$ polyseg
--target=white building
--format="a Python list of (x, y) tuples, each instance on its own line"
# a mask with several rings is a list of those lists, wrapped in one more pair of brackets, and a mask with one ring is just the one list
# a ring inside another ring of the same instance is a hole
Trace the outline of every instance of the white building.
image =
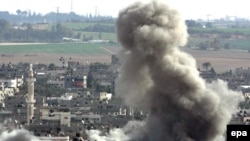
[(112, 97), (112, 93), (102, 92), (100, 92), (100, 96), (99, 99), (100, 101), (105, 100), (111, 100)]
[(3, 83), (5, 87), (12, 88), (14, 88), (16, 91), (18, 87), (22, 86), (24, 82), (23, 81), (23, 77), (17, 77), (19, 78), (16, 77), (14, 78), (0, 78), (0, 83)]
[(70, 127), (71, 119), (71, 114), (68, 108), (54, 107), (41, 107), (40, 110), (40, 120), (41, 120), (45, 122), (56, 122), (60, 124), (61, 125), (65, 125)]
[(4, 83), (5, 87), (17, 88), (17, 82), (16, 78), (12, 79), (0, 79), (0, 83)]
[(53, 136), (46, 136), (42, 137), (36, 137), (41, 141), (70, 141), (70, 140), (69, 136), (62, 137), (60, 136), (57, 137)]
[(66, 93), (64, 94), (60, 97), (60, 100), (71, 100), (79, 95), (76, 93)]
[(99, 114), (72, 114), (71, 117), (78, 120), (82, 120), (82, 124), (91, 123), (101, 123), (101, 115)]
[(3, 83), (0, 83), (1, 84), (0, 87), (0, 103), (3, 103), (5, 98), (6, 97), (10, 96), (14, 96), (14, 88), (5, 88)]

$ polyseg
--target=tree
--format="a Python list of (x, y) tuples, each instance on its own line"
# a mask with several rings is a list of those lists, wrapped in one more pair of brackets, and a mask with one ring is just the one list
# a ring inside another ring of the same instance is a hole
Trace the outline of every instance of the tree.
[(2, 19), (0, 19), (0, 29), (1, 31), (8, 30), (10, 27), (10, 22), (6, 20)]
[(73, 31), (65, 27), (60, 23), (58, 23), (58, 25), (57, 23), (55, 27), (56, 31), (56, 36), (58, 40), (61, 40), (63, 36), (64, 37), (71, 37), (73, 33)]
[(215, 50), (219, 50), (220, 48), (220, 42), (218, 38), (214, 38), (214, 39), (211, 44), (213, 45), (211, 45), (214, 49)]
[(89, 72), (87, 76), (87, 87), (89, 88), (93, 88), (93, 83), (94, 79), (92, 74)]
[(27, 26), (27, 31), (32, 31), (33, 29), (33, 28), (32, 24), (29, 23), (25, 26)]
[(75, 38), (80, 39), (81, 37), (81, 32), (78, 32), (75, 37)]
[(102, 37), (102, 32), (99, 32), (98, 35), (98, 37), (101, 41)]
[(189, 27), (202, 27), (202, 24), (200, 23), (195, 22), (197, 21), (191, 20), (186, 20), (185, 22), (188, 28)]
[(19, 16), (21, 14), (21, 10), (19, 9), (17, 10), (16, 11), (17, 15)]
[(208, 68), (212, 65), (211, 64), (210, 62), (206, 62), (202, 64), (202, 66), (207, 72)]
[(211, 22), (207, 22), (206, 24), (206, 28), (212, 28), (213, 27)]
[(70, 68), (69, 66), (67, 73), (67, 74), (72, 75), (73, 75), (77, 72), (76, 71), (74, 68)]
[(225, 49), (230, 49), (230, 44), (228, 43), (227, 42), (224, 46)]
[(22, 11), (21, 14), (22, 16), (26, 17), (28, 14), (28, 12), (26, 11)]
[(199, 49), (203, 50), (207, 50), (208, 46), (208, 45), (209, 44), (203, 42), (199, 43), (199, 46), (198, 44)]
[(210, 72), (215, 75), (216, 75), (216, 72), (213, 67), (211, 67)]
[(49, 64), (48, 68), (50, 69), (48, 70), (55, 70), (56, 68), (55, 64), (54, 63), (50, 63), (52, 64)]

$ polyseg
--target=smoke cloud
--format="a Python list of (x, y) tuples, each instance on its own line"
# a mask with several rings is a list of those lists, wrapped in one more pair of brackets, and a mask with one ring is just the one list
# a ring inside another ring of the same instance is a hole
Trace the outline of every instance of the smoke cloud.
[[(122, 129), (117, 129), (111, 130), (109, 136), (99, 136), (100, 132), (93, 130), (88, 133), (91, 139), (101, 141), (216, 141), (223, 140), (223, 135), (234, 111), (236, 110), (238, 104), (243, 98), (241, 94), (228, 89), (227, 84), (220, 80), (207, 84), (199, 75), (194, 58), (184, 52), (180, 51), (179, 47), (184, 45), (187, 41), (188, 36), (185, 24), (176, 10), (171, 9), (170, 7), (157, 1), (154, 1), (146, 4), (136, 3), (121, 11), (117, 20), (117, 32), (118, 38), (123, 48), (121, 52), (122, 60), (122, 67), (116, 84), (116, 93), (123, 98), (127, 105), (137, 108), (141, 108), (149, 112), (148, 118), (143, 123), (130, 123)], [(27, 131), (20, 130), (16, 131), (2, 133), (0, 137), (1, 141), (37, 141)]]
[(29, 133), (29, 131), (25, 130), (14, 130), (10, 132), (6, 131), (2, 133), (1, 132), (0, 139), (2, 141), (41, 141)]
[(227, 84), (221, 80), (215, 81), (209, 84), (204, 81), (199, 75), (196, 65), (195, 59), (191, 56), (184, 52), (180, 51), (179, 47), (184, 45), (187, 41), (188, 36), (185, 24), (176, 10), (171, 9), (170, 7), (157, 1), (146, 4), (136, 3), (121, 11), (117, 20), (117, 33), (119, 41), (123, 47), (122, 53), (122, 64), (120, 74), (117, 80), (116, 93), (122, 97), (128, 105), (141, 108), (150, 112), (150, 113), (141, 130), (133, 134), (128, 134), (126, 139), (119, 138), (115, 140), (146, 141), (213, 141), (224, 140), (223, 134), (225, 134), (226, 126), (230, 120), (233, 113), (236, 109), (238, 104), (243, 98), (241, 94), (228, 89)]

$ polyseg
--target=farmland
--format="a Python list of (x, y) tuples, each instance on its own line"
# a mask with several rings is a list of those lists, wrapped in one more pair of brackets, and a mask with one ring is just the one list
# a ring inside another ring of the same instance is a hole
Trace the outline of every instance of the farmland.
[[(114, 42), (110, 43), (86, 43), (81, 41), (86, 37), (92, 37), (88, 40), (94, 40), (99, 39), (115, 41), (117, 40), (116, 33), (111, 32), (85, 31), (83, 29), (97, 24), (99, 23), (68, 23), (66, 22), (61, 24), (66, 27), (74, 31), (74, 35), (80, 33), (80, 42), (70, 42), (50, 43), (0, 43), (0, 63), (12, 62), (15, 63), (23, 62), (38, 63), (43, 63), (47, 64), (52, 63), (56, 63), (61, 56), (64, 56), (64, 58), (72, 58), (73, 61), (84, 62), (99, 62), (110, 63), (111, 59), (111, 54), (116, 54), (120, 48), (119, 45)], [(210, 62), (212, 66), (216, 71), (221, 72), (227, 71), (231, 69), (233, 70), (237, 67), (249, 67), (248, 64), (250, 64), (250, 53), (247, 52), (250, 48), (250, 30), (245, 28), (223, 29), (214, 29), (216, 28), (207, 29), (199, 28), (195, 29), (195, 27), (189, 37), (189, 40), (187, 46), (190, 48), (183, 48), (183, 52), (184, 51), (192, 55), (196, 59), (197, 63), (197, 67), (202, 68), (202, 63), (206, 62)], [(202, 42), (212, 42), (216, 38), (219, 43), (220, 49), (216, 51), (206, 50), (198, 50), (193, 48), (198, 46)], [(114, 23), (102, 23), (102, 25), (111, 26), (115, 26)], [(224, 49), (225, 44), (230, 44), (230, 49)]]
[(221, 33), (236, 34), (246, 34), (250, 35), (250, 29), (248, 28), (242, 28), (238, 27), (240, 28), (190, 28), (189, 30), (190, 32), (203, 33)]
[[(68, 28), (75, 30), (80, 30), (93, 25), (96, 24), (98, 24), (98, 22), (90, 23), (92, 22), (78, 22), (74, 23), (70, 22), (64, 22), (62, 25)], [(114, 24), (110, 23), (101, 23), (99, 24), (110, 26), (114, 26)]]
[(48, 44), (42, 43), (4, 43), (0, 44), (0, 63), (4, 63), (13, 62), (11, 63), (27, 62), (35, 64), (38, 63), (45, 64), (56, 63), (58, 62), (60, 57), (62, 56), (66, 59), (72, 58), (72, 61), (83, 62), (81, 63), (91, 62), (95, 62), (110, 63), (111, 59), (111, 54), (112, 54), (116, 53), (119, 48), (117, 45), (106, 43), (53, 43), (55, 44), (49, 43)]
[(201, 65), (205, 62), (210, 62), (212, 67), (218, 72), (223, 72), (231, 70), (234, 71), (234, 69), (239, 67), (248, 68), (250, 63), (250, 53), (246, 52), (248, 51), (236, 50), (222, 50), (214, 51), (198, 50), (187, 48), (183, 48), (182, 50), (192, 55), (196, 60), (197, 64), (197, 68), (203, 69)]
[[(243, 50), (249, 50), (250, 48), (250, 40), (248, 39), (219, 39), (219, 40), (221, 47), (225, 46), (226, 43), (230, 44), (231, 48), (231, 49), (236, 50), (234, 49)], [(208, 41), (212, 41), (214, 39), (210, 39), (203, 37), (190, 37), (189, 39), (188, 46), (195, 47), (193, 46), (198, 46), (199, 44), (199, 43)]]
[[(104, 44), (97, 43), (93, 44), (79, 43), (60, 43), (56, 44), (8, 44), (10, 45), (4, 44), (0, 45), (1, 54), (0, 58), (1, 62), (0, 63), (5, 63), (9, 62), (16, 63), (23, 62), (38, 63), (42, 63), (46, 64), (59, 62), (58, 61), (61, 56), (67, 59), (72, 58), (72, 61), (76, 61), (84, 63), (85, 62), (97, 62), (110, 63), (111, 59), (111, 54), (116, 54), (120, 48), (118, 45)], [(238, 67), (249, 67), (250, 61), (250, 55), (247, 51), (235, 50), (222, 50), (214, 51), (198, 50), (187, 48), (182, 48), (182, 50), (192, 55), (196, 59), (197, 63), (197, 67), (202, 69), (202, 63), (206, 62), (210, 62), (212, 66), (218, 72), (222, 72), (227, 71), (231, 69), (233, 70)]]
[(107, 54), (107, 52), (101, 47), (115, 47), (117, 46), (107, 43), (63, 43), (50, 43), (46, 44), (9, 44), (0, 45), (0, 49), (2, 54), (16, 54), (21, 53), (19, 54), (40, 53), (52, 53), (65, 54), (69, 53), (78, 54), (86, 54), (90, 55)]
[(91, 31), (93, 32), (89, 31), (84, 31), (87, 29), (85, 28), (93, 27), (95, 25), (103, 26), (107, 26), (113, 28), (115, 28), (115, 24), (113, 23), (101, 23), (95, 22), (97, 23), (84, 22), (78, 23), (64, 22), (66, 23), (61, 24), (65, 27), (75, 31), (75, 33), (81, 33), (83, 37), (92, 37), (94, 39), (101, 39), (99, 38), (106, 40), (116, 40), (117, 38), (116, 39), (116, 34), (112, 32), (100, 32), (102, 31), (97, 32)]

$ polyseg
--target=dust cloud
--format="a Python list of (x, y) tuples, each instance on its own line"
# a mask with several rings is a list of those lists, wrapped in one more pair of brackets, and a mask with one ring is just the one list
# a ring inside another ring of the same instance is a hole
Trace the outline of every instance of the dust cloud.
[(39, 139), (29, 133), (29, 131), (22, 129), (18, 129), (20, 130), (6, 131), (2, 133), (1, 132), (0, 139), (2, 141), (40, 141)]
[[(120, 54), (122, 62), (119, 75), (116, 82), (116, 94), (123, 98), (126, 104), (135, 108), (140, 108), (150, 112), (145, 122), (135, 124), (130, 122), (125, 128), (111, 130), (109, 135), (105, 136), (99, 136), (100, 132), (95, 130), (87, 131), (92, 140), (105, 141), (215, 141), (224, 140), (224, 134), (228, 123), (239, 102), (243, 99), (241, 94), (228, 89), (227, 84), (220, 80), (207, 84), (199, 75), (196, 65), (195, 59), (187, 53), (180, 51), (179, 47), (184, 46), (187, 41), (188, 36), (186, 27), (178, 12), (170, 7), (158, 1), (153, 1), (145, 4), (141, 3), (134, 3), (120, 12), (117, 21), (117, 31), (118, 39), (123, 48)], [(25, 131), (14, 131), (16, 132), (0, 135), (2, 141), (14, 141), (16, 137), (20, 141), (29, 141), (34, 140), (26, 138), (29, 134)]]
[[(197, 68), (195, 59), (187, 53), (180, 51), (179, 47), (184, 46), (187, 41), (188, 36), (185, 24), (176, 10), (172, 9), (168, 6), (157, 1), (153, 1), (145, 4), (140, 3), (136, 3), (121, 11), (117, 20), (117, 33), (119, 41), (123, 47), (121, 52), (122, 66), (120, 70), (120, 74), (117, 80), (116, 93), (123, 98), (127, 105), (149, 111), (149, 115), (144, 124), (135, 133), (129, 132), (124, 139), (124, 133), (120, 132), (121, 138), (116, 134), (116, 139), (107, 138), (101, 140), (114, 140), (119, 141), (123, 140), (136, 141), (211, 141), (224, 140), (223, 136), (226, 130), (226, 126), (230, 120), (232, 115), (236, 109), (238, 104), (243, 98), (240, 93), (229, 90), (225, 82), (218, 80), (208, 84), (200, 77)], [(117, 129), (112, 132), (117, 132)]]

